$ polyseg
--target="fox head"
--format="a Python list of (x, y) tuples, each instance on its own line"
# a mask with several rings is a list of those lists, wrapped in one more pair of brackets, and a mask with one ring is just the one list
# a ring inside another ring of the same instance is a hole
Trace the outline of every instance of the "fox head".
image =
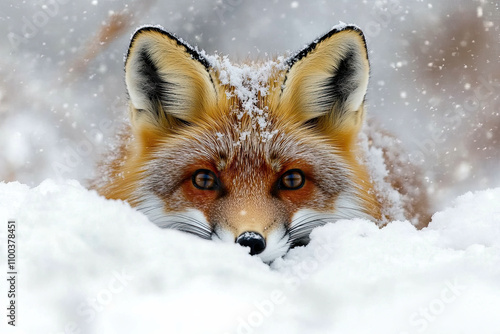
[(259, 63), (232, 65), (226, 57), (205, 55), (175, 36), (156, 27), (145, 27), (138, 30), (132, 38), (126, 59), (126, 84), (130, 101), (131, 137), (114, 168), (113, 180), (102, 191), (107, 197), (127, 200), (160, 227), (177, 229), (208, 239), (241, 244), (250, 248), (250, 253), (269, 262), (283, 255), (293, 246), (306, 244), (313, 228), (338, 219), (358, 217), (380, 219), (380, 209), (367, 173), (357, 152), (356, 140), (364, 118), (364, 102), (369, 76), (369, 64), (364, 36), (357, 27), (348, 25), (335, 28), (292, 56)]

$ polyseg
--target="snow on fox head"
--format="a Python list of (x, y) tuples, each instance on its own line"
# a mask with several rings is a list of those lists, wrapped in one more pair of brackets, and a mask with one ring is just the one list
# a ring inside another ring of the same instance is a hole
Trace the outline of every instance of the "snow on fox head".
[(126, 82), (129, 96), (132, 137), (121, 152), (119, 162), (112, 165), (112, 181), (100, 190), (107, 197), (127, 200), (145, 214), (158, 226), (186, 231), (207, 239), (220, 240), (248, 246), (252, 255), (258, 254), (264, 261), (269, 262), (283, 255), (293, 246), (306, 244), (314, 227), (342, 218), (363, 217), (379, 220), (381, 211), (365, 168), (361, 164), (356, 148), (356, 139), (364, 118), (363, 104), (368, 82), (369, 66), (364, 38), (359, 28), (344, 25), (336, 27), (293, 56), (260, 63), (232, 65), (226, 57), (205, 55), (173, 35), (155, 27), (145, 27), (138, 30), (132, 38), (126, 61)]

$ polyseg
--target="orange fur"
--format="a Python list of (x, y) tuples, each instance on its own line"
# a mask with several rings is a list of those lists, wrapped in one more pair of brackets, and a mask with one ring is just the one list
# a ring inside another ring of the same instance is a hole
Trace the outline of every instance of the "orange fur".
[[(208, 238), (215, 234), (219, 239), (235, 240), (249, 231), (257, 233), (270, 243), (279, 231), (290, 234), (287, 240), (278, 242), (276, 255), (294, 244), (294, 228), (300, 232), (300, 217), (307, 217), (306, 211), (316, 212), (322, 223), (342, 218), (362, 217), (382, 222), (393, 218), (377, 188), (364, 162), (366, 157), (359, 144), (359, 133), (364, 123), (364, 97), (368, 80), (369, 65), (364, 37), (358, 28), (348, 26), (335, 29), (294, 56), (256, 64), (231, 65), (226, 58), (204, 56), (174, 36), (156, 28), (143, 28), (134, 35), (127, 58), (126, 78), (130, 99), (131, 126), (114, 161), (106, 166), (106, 182), (96, 183), (97, 190), (108, 198), (126, 200), (150, 216), (151, 220), (161, 226), (176, 226)], [(194, 185), (193, 176), (201, 170), (217, 180), (217, 188), (207, 190)], [(199, 227), (185, 227), (166, 218), (192, 211), (196, 212)], [(305, 178), (304, 185), (297, 189), (287, 189), (282, 182), (283, 175), (296, 169), (301, 179)], [(414, 195), (391, 175), (390, 182), (402, 196)], [(418, 216), (418, 207), (407, 200), (402, 209), (413, 217)], [(422, 214), (418, 227), (426, 226), (426, 215)], [(298, 232), (296, 244), (308, 237)], [(425, 194), (420, 192), (420, 203), (425, 206)], [(398, 164), (387, 160), (388, 169)], [(276, 257), (271, 251), (262, 258)], [(310, 222), (310, 227), (318, 225), (316, 220)], [(415, 186), (420, 182), (407, 182)]]

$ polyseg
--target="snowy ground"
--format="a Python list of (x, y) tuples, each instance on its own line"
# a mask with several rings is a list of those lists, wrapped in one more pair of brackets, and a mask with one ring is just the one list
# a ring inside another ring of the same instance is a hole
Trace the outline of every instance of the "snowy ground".
[[(207, 241), (176, 231), (159, 229), (123, 202), (105, 200), (74, 181), (56, 182), (47, 180), (33, 189), (18, 183), (0, 184), (0, 217), (4, 222), (10, 217), (17, 218), (18, 276), (18, 328), (7, 333), (283, 333), (500, 333), (500, 209), (500, 188), (466, 194), (455, 200), (453, 206), (435, 214), (429, 228), (417, 232), (408, 222), (394, 222), (382, 229), (365, 220), (341, 221), (313, 230), (311, 245), (295, 249), (269, 266), (248, 255), (243, 247)], [(6, 305), (5, 282), (2, 278), (2, 305)], [(1, 228), (0, 240), (6, 240), (6, 228)], [(1, 256), (0, 267), (6, 268), (6, 258)], [(1, 254), (6, 254), (6, 244), (2, 243)]]

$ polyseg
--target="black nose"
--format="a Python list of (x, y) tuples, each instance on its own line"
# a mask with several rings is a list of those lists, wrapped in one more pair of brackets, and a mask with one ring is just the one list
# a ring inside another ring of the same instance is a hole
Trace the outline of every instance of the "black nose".
[(237, 243), (243, 246), (250, 247), (250, 255), (254, 255), (259, 254), (263, 252), (266, 246), (265, 240), (263, 236), (256, 232), (252, 232), (249, 231), (242, 233), (236, 240)]

